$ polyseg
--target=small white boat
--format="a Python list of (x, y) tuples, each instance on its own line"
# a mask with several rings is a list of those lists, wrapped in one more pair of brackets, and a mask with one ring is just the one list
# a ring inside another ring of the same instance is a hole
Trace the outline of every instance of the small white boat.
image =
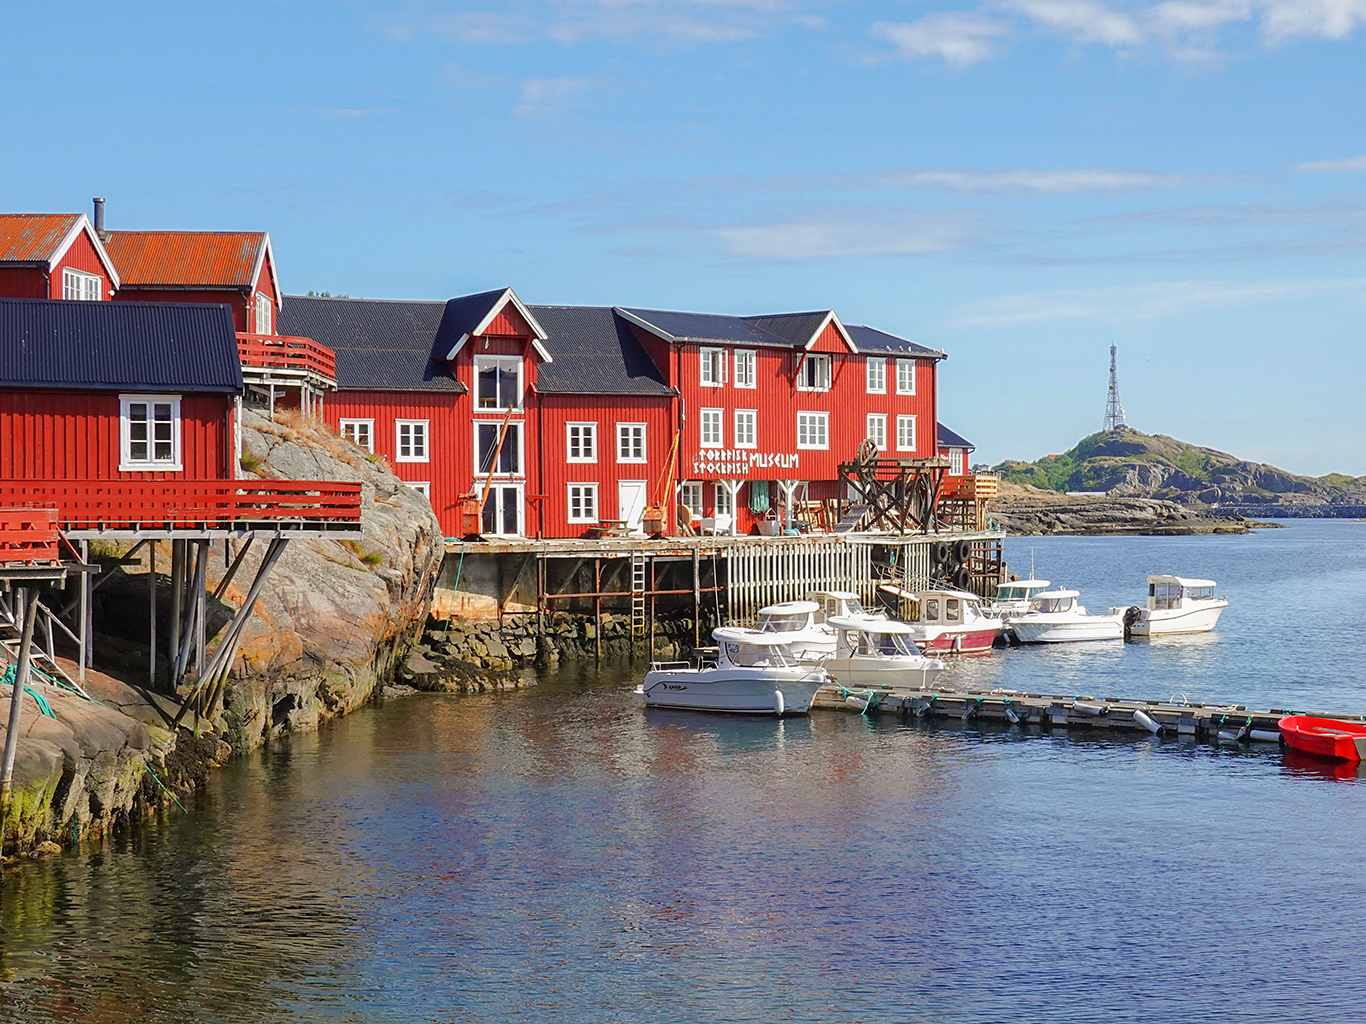
[(778, 603), (759, 609), (754, 629), (759, 632), (781, 636), (781, 642), (789, 645), (794, 656), (800, 659), (816, 660), (835, 651), (835, 631), (824, 624), (824, 612), (817, 602), (808, 600)]
[(1048, 590), (1050, 582), (1046, 580), (1029, 579), (1013, 581), (999, 585), (996, 595), (986, 610), (1008, 622), (1013, 617), (1023, 614), (1029, 610), (1029, 605), (1033, 598)]
[(945, 670), (945, 662), (923, 656), (912, 637), (913, 626), (887, 619), (837, 616), (826, 621), (836, 631), (837, 639), (834, 653), (822, 659), (821, 663), (841, 686), (851, 689), (877, 688), (883, 685), (926, 688)]
[(911, 625), (911, 635), (923, 651), (934, 653), (973, 653), (990, 651), (1004, 624), (1000, 618), (984, 612), (978, 596), (965, 591), (945, 590), (941, 591), (923, 591), (915, 595), (920, 618)]
[[(837, 617), (887, 619), (888, 615), (879, 611), (871, 611), (863, 606), (857, 594), (846, 591), (812, 591), (807, 594), (805, 600), (817, 603), (823, 616), (825, 622)], [(821, 621), (821, 615), (817, 615), (817, 622)]]
[(1148, 594), (1146, 607), (1111, 608), (1123, 616), (1124, 623), (1131, 635), (1146, 636), (1208, 632), (1214, 628), (1228, 601), (1214, 595), (1215, 581), (1185, 578), (1169, 575), (1151, 575), (1147, 578)]
[(1108, 614), (1092, 615), (1078, 602), (1079, 592), (1074, 590), (1057, 590), (1040, 592), (1031, 600), (1028, 612), (1011, 619), (1010, 624), (1021, 643), (1048, 643), (1103, 640), (1122, 640), (1124, 635), (1123, 613), (1113, 609)]
[(751, 714), (802, 714), (808, 712), (817, 691), (831, 680), (828, 672), (822, 667), (800, 663), (780, 634), (733, 627), (718, 627), (711, 632), (718, 645), (715, 661), (654, 663), (636, 693), (643, 698), (647, 706)]

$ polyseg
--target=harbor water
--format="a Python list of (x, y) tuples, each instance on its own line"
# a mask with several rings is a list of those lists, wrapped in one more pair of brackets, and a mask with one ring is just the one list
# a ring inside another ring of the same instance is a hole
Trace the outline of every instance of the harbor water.
[[(946, 726), (828, 711), (782, 721), (642, 710), (632, 692), (639, 668), (568, 668), (521, 692), (473, 697), (421, 695), (392, 700), (222, 768), (190, 805), (115, 842), (7, 871), (0, 906), (0, 1020), (156, 1022), (321, 1021), (686, 1021), (975, 1022), (1361, 1019), (1366, 1001), (1365, 789), (1354, 770), (1289, 760), (1275, 747), (961, 723)], [(1025, 538), (1007, 542), (1012, 568), (1078, 589), (1092, 611), (1141, 602), (1148, 572), (1214, 578), (1232, 603), (1215, 633), (1200, 637), (1008, 650), (956, 664), (943, 680), (1060, 693), (1234, 701), (1260, 707), (1366, 712), (1362, 611), (1366, 604), (1366, 523), (1301, 521), (1246, 537)]]

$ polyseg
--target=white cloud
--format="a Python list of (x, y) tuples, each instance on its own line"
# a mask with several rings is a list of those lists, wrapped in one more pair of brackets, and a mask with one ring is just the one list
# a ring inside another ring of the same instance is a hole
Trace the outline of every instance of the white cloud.
[(1198, 0), (1166, 0), (1147, 10), (1144, 20), (1157, 33), (1166, 34), (1210, 32), (1232, 22), (1251, 20), (1254, 5), (1248, 0), (1213, 0), (1209, 3)]
[(1098, 42), (1113, 46), (1138, 45), (1143, 39), (1143, 34), (1136, 23), (1127, 14), (1113, 10), (1094, 0), (1006, 0), (1005, 7), (1051, 29), (1068, 34), (1082, 42)]
[(1009, 34), (1010, 28), (1005, 23), (975, 13), (965, 12), (932, 13), (910, 23), (877, 22), (869, 29), (874, 38), (886, 40), (895, 46), (900, 56), (911, 58), (940, 58), (953, 67), (964, 67), (995, 55), (996, 41)]
[(1023, 169), (996, 171), (937, 169), (889, 171), (871, 178), (878, 187), (895, 188), (916, 188), (964, 193), (1023, 193), (1054, 194), (1180, 187), (1192, 182), (1188, 176), (1103, 168), (1082, 168), (1078, 169)]
[(893, 256), (945, 251), (959, 247), (966, 232), (964, 224), (953, 219), (935, 220), (913, 223), (893, 217), (834, 215), (816, 215), (781, 223), (727, 226), (713, 229), (708, 233), (720, 240), (727, 251), (733, 255), (769, 259), (799, 259), (862, 256)]
[(1302, 172), (1366, 172), (1366, 154), (1343, 159), (1314, 161), (1301, 163), (1295, 169)]
[(591, 86), (591, 81), (567, 77), (549, 79), (529, 79), (522, 84), (519, 103), (513, 108), (513, 113), (519, 116), (537, 116), (555, 112), (563, 108), (575, 97)]
[(1366, 24), (1366, 0), (1267, 0), (1261, 24), (1263, 36), (1268, 42), (1275, 44), (1297, 37), (1315, 36), (1332, 39), (1341, 39), (1351, 34), (1359, 25)]

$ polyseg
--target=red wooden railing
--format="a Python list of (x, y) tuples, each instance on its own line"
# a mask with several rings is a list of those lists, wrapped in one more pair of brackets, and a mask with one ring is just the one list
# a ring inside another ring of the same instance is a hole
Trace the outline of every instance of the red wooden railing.
[(53, 563), (59, 561), (58, 509), (30, 507), (26, 508), (0, 508), (0, 565), (13, 565), (17, 563)]
[(335, 351), (309, 338), (289, 336), (265, 335), (238, 332), (237, 337), (240, 361), (244, 367), (267, 369), (282, 369), (311, 372), (332, 381), (336, 379)]
[(175, 480), (0, 480), (0, 505), (25, 504), (56, 506), (57, 525), (63, 530), (154, 528), (223, 528), (248, 524), (335, 528), (359, 527), (361, 484), (357, 482), (274, 480), (265, 481)]

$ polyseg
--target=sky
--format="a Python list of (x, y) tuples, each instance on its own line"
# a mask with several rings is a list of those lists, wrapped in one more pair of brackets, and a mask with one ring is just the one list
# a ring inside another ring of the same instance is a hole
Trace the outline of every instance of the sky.
[(1110, 343), (1118, 345), (1119, 386), (1129, 425), (1301, 472), (1366, 474), (1362, 396), (1366, 367), (1366, 0), (877, 0), (470, 0), (89, 4), (74, 0), (61, 5), (11, 4), (0, 10), (0, 208), (10, 212), (89, 211), (91, 196), (106, 196), (108, 228), (269, 230), (285, 291), (434, 300), (510, 284), (526, 303), (616, 305), (744, 314), (825, 309), (941, 350), (940, 419), (976, 444), (975, 463), (1061, 452), (1103, 425)]

